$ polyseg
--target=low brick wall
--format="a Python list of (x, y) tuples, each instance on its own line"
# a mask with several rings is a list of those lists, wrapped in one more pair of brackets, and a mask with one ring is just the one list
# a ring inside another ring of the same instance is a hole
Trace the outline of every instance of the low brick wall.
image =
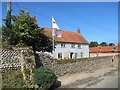
[(61, 75), (74, 73), (78, 72), (87, 71), (93, 71), (97, 69), (107, 67), (113, 64), (112, 62), (112, 58), (111, 56), (107, 57), (101, 57), (90, 59), (88, 59), (84, 61), (77, 62), (64, 64), (58, 64), (55, 59), (54, 61), (51, 57), (48, 57), (48, 56), (44, 54), (40, 54), (39, 57), (40, 55), (40, 59), (43, 65), (43, 66), (48, 67), (53, 70), (55, 71), (53, 72), (55, 72), (57, 76), (61, 76)]

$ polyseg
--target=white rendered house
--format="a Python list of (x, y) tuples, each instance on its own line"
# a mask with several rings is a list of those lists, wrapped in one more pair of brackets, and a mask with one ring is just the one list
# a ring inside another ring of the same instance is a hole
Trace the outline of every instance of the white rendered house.
[[(61, 37), (56, 37), (55, 35), (54, 39), (55, 37), (55, 41), (57, 44), (55, 46), (55, 50), (53, 54), (53, 57), (57, 59), (67, 59), (72, 58), (70, 59), (77, 58), (88, 58), (89, 56), (89, 45), (87, 41), (81, 34), (79, 29), (75, 32), (70, 32), (62, 30), (61, 29), (62, 35)], [(50, 28), (44, 28), (45, 32), (45, 34), (51, 37), (52, 37), (52, 29)]]

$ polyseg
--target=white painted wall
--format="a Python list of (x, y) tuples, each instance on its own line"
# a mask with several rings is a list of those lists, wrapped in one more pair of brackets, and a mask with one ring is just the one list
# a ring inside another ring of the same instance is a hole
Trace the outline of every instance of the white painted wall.
[(88, 58), (89, 56), (89, 45), (87, 44), (81, 44), (81, 48), (78, 48), (78, 44), (75, 44), (75, 48), (73, 48), (71, 47), (71, 43), (65, 43), (65, 47), (61, 47), (61, 43), (57, 43), (54, 54), (53, 56), (55, 56), (53, 57), (58, 59), (58, 53), (62, 53), (62, 59), (66, 58), (70, 58), (70, 52), (73, 52), (73, 58), (75, 58), (74, 55), (75, 57), (75, 53), (77, 53), (77, 58), (81, 58), (81, 52), (83, 53), (83, 57), (82, 58)]
[(111, 56), (118, 55), (118, 53), (90, 53), (90, 57), (95, 57), (100, 56), (98, 57), (105, 56)]

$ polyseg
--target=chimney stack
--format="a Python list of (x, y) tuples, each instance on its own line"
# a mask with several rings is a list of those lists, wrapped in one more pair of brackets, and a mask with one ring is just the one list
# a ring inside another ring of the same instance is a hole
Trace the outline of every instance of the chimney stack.
[(80, 34), (80, 29), (78, 27), (77, 33)]
[(36, 16), (34, 16), (34, 23), (37, 23)]

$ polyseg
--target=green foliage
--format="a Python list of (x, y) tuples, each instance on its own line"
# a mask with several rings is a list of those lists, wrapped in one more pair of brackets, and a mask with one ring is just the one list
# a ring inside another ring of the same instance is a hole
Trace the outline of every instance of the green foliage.
[(42, 86), (42, 88), (45, 88), (43, 89), (48, 90), (57, 80), (57, 78), (55, 74), (51, 69), (43, 67), (39, 68), (36, 69), (34, 74), (33, 77), (34, 80), (37, 85)]
[(94, 41), (91, 41), (89, 45), (91, 47), (97, 47), (99, 45), (98, 42)]
[(106, 42), (102, 42), (101, 44), (100, 42), (100, 46), (108, 46)]
[(101, 58), (106, 58), (108, 56), (102, 56), (100, 57), (95, 57), (83, 58), (70, 59), (58, 60), (57, 61), (58, 64), (66, 64), (70, 63), (81, 62), (81, 61), (84, 62), (85, 61), (98, 60)]
[[(34, 21), (34, 17), (31, 17), (29, 12), (27, 10), (26, 12), (22, 10), (19, 14), (18, 16), (11, 16), (12, 20), (12, 24), (10, 25), (7, 24), (8, 22), (6, 19), (6, 25), (4, 26), (3, 27), (3, 39), (4, 43), (9, 45), (24, 46), (32, 46), (33, 50), (36, 51), (47, 51), (51, 52), (52, 50), (52, 39), (45, 35), (44, 32), (44, 28), (42, 28), (38, 27), (38, 26)], [(6, 18), (9, 17), (8, 15)]]
[(59, 64), (65, 64), (77, 62), (89, 60), (91, 58), (79, 58), (77, 59), (71, 59), (59, 60), (56, 62)]
[(0, 25), (0, 30), (1, 32), (2, 28)]
[(22, 71), (16, 70), (18, 71), (14, 71), (3, 73), (2, 76), (2, 88), (23, 88), (24, 85), (26, 85), (25, 81), (23, 80), (23, 76), (21, 72)]
[(11, 15), (11, 11), (8, 11), (7, 13), (6, 20), (5, 25), (6, 23), (7, 28), (11, 29), (12, 25), (11, 27), (11, 20), (12, 16)]
[(115, 44), (113, 43), (109, 43), (109, 46), (115, 46)]
[(29, 89), (30, 90), (35, 90), (35, 87), (33, 85), (27, 84), (22, 86), (24, 87), (22, 88), (27, 88), (27, 90)]
[(6, 46), (10, 45), (14, 45), (18, 44), (20, 39), (19, 38), (15, 32), (15, 31), (12, 30), (4, 26), (3, 25), (2, 32), (2, 37), (3, 45), (7, 45)]

